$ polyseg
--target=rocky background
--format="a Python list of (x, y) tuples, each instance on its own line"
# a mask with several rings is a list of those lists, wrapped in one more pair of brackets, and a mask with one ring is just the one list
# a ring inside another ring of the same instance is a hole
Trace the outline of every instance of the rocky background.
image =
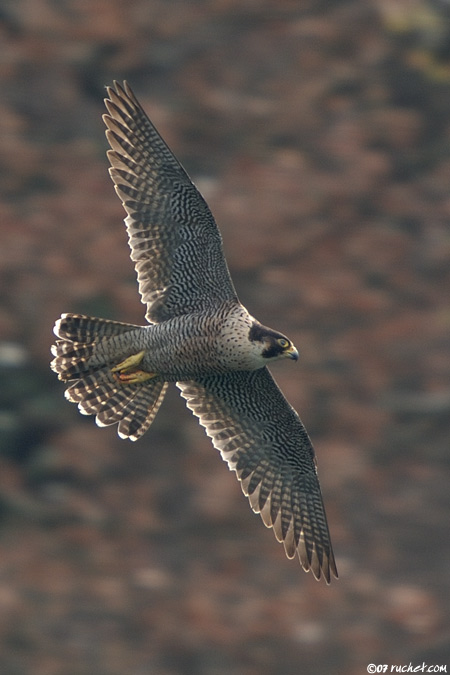
[[(444, 0), (59, 0), (3, 0), (1, 4), (0, 113), (1, 242), (0, 247), (0, 673), (13, 675), (363, 675), (369, 664), (450, 666), (450, 498), (449, 427), (450, 399), (450, 4)], [(147, 435), (135, 445), (118, 439), (114, 428), (100, 429), (63, 399), (63, 387), (48, 367), (53, 322), (63, 311), (76, 311), (139, 323), (144, 322), (122, 222), (123, 212), (108, 175), (102, 120), (104, 85), (127, 78), (153, 120), (205, 195), (222, 230), (228, 261), (241, 299), (260, 320), (288, 334), (301, 350), (300, 362), (275, 365), (273, 374), (302, 417), (315, 444), (340, 577), (328, 587), (303, 573), (250, 510), (237, 482), (173, 389)]]

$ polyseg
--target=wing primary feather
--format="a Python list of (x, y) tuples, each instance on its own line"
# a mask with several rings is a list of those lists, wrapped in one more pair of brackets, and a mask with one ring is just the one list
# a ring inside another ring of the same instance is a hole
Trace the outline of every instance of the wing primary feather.
[[(316, 579), (324, 578), (330, 584), (331, 575), (338, 577), (316, 470), (314, 452), (304, 427), (277, 387), (268, 370), (265, 368), (255, 372), (238, 372), (202, 378), (195, 382), (177, 383), (188, 406), (197, 416), (216, 447), (237, 475), (244, 493), (248, 497), (251, 508), (260, 515), (265, 525), (272, 528), (278, 541), (283, 543), (287, 557), (292, 558), (297, 554), (303, 569), (311, 572)], [(229, 438), (233, 438), (233, 452), (230, 451)], [(278, 425), (273, 425), (273, 418), (278, 419)]]
[(132, 259), (135, 263), (141, 300), (147, 305), (146, 318), (151, 322), (160, 322), (191, 311), (197, 312), (207, 307), (238, 302), (223, 252), (221, 236), (210, 210), (181, 165), (153, 125), (127, 83), (114, 82), (114, 87), (108, 87), (105, 102), (107, 112), (103, 117), (106, 127), (106, 136), (111, 148), (108, 155), (111, 166), (110, 175), (127, 214), (125, 219)]

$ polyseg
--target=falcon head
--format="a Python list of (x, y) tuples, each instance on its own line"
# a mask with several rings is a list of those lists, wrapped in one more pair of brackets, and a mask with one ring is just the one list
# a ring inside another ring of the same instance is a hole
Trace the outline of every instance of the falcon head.
[(285, 336), (255, 321), (252, 325), (249, 332), (249, 340), (256, 345), (261, 346), (261, 350), (260, 354), (265, 361), (270, 361), (285, 358), (289, 358), (297, 361), (299, 355), (297, 350), (290, 340)]

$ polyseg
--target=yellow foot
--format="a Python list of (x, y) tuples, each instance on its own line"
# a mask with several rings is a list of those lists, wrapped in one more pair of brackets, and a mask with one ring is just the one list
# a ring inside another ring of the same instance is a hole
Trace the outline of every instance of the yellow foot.
[(128, 384), (141, 383), (153, 378), (156, 377), (156, 373), (147, 372), (136, 367), (141, 363), (145, 354), (145, 350), (139, 351), (139, 353), (132, 355), (110, 370), (118, 381), (124, 384)]
[(139, 365), (144, 357), (145, 353), (145, 349), (135, 354), (134, 354), (127, 358), (116, 366), (110, 370), (113, 372), (120, 372), (128, 370), (135, 367)]
[(129, 372), (121, 372), (114, 375), (117, 380), (124, 384), (128, 384), (141, 383), (153, 378), (156, 377), (156, 373), (152, 373), (141, 370), (137, 370)]

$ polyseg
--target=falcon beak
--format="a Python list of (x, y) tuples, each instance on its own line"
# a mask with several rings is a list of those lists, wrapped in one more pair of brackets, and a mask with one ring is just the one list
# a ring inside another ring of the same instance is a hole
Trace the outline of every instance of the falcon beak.
[(296, 361), (298, 360), (299, 356), (298, 350), (296, 349), (294, 345), (290, 344), (292, 345), (285, 351), (285, 356)]

